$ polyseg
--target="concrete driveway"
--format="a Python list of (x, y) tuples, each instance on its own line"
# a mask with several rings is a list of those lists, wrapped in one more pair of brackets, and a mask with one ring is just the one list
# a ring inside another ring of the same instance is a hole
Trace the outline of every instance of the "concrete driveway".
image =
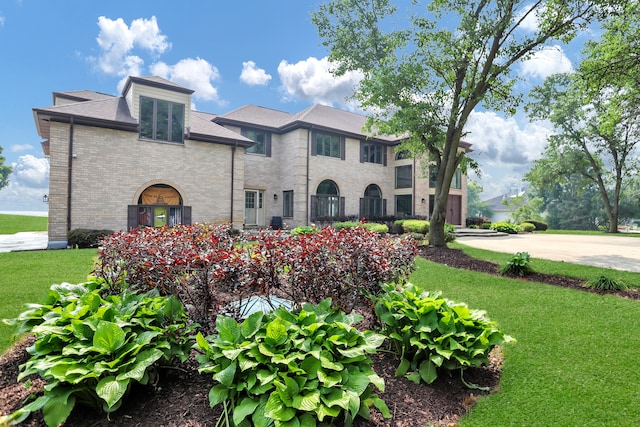
[(539, 233), (541, 234), (525, 234), (509, 235), (501, 237), (459, 237), (457, 241), (467, 246), (488, 250), (513, 254), (517, 252), (527, 252), (534, 258), (539, 258), (614, 269), (640, 272), (640, 237), (612, 236), (559, 235)]
[(0, 234), (0, 252), (22, 251), (27, 250), (35, 250), (46, 249), (48, 245), (48, 235), (46, 231), (41, 232), (22, 232), (6, 235)]

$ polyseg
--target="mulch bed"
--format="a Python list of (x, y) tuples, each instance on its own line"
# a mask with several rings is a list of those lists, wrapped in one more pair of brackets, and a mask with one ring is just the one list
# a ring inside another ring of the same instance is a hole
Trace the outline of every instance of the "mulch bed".
[[(153, 427), (160, 426), (176, 426), (193, 427), (214, 426), (221, 413), (220, 408), (210, 408), (208, 402), (208, 392), (213, 383), (209, 375), (200, 375), (197, 371), (197, 363), (191, 358), (186, 364), (161, 369), (159, 383), (152, 385), (135, 387), (126, 402), (117, 412), (110, 414), (99, 413), (80, 407), (75, 408), (65, 425), (81, 427), (124, 426)], [(389, 406), (393, 419), (385, 419), (374, 410), (370, 421), (357, 420), (356, 427), (409, 427), (429, 425), (450, 427), (457, 425), (457, 420), (474, 404), (479, 396), (489, 393), (467, 388), (458, 375), (442, 376), (431, 385), (415, 384), (405, 379), (393, 376), (399, 361), (392, 353), (380, 352), (372, 357), (374, 369), (385, 381), (385, 392), (378, 394)], [(32, 389), (26, 389), (24, 382), (18, 385), (17, 378), (19, 365), (27, 361), (28, 355), (25, 350), (33, 340), (25, 339), (0, 358), (0, 414), (7, 414), (21, 407), (24, 399), (30, 394), (42, 389), (44, 382), (37, 378), (30, 379)], [(463, 268), (497, 275), (498, 265), (469, 257), (458, 249), (422, 247), (419, 254), (424, 258), (456, 268)], [(495, 390), (499, 387), (502, 357), (498, 348), (490, 356), (491, 365), (480, 368), (472, 368), (465, 371), (465, 381)], [(595, 291), (584, 287), (581, 280), (570, 278), (537, 274), (532, 274), (525, 279), (591, 292)], [(34, 414), (21, 425), (32, 426), (46, 426), (40, 414)], [(640, 299), (640, 293), (636, 291), (627, 291), (619, 294), (628, 298)]]

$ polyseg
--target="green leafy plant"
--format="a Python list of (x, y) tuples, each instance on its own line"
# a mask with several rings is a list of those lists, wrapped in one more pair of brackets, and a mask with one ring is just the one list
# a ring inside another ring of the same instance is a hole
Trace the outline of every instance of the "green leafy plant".
[(522, 277), (533, 273), (533, 270), (530, 264), (530, 254), (527, 252), (518, 252), (511, 257), (499, 270), (500, 274), (505, 275), (519, 276)]
[(183, 307), (175, 297), (159, 297), (156, 290), (147, 294), (137, 294), (126, 290), (120, 294), (108, 294), (114, 288), (101, 279), (77, 285), (67, 284), (53, 285), (43, 304), (27, 304), (27, 310), (12, 322), (18, 326), (18, 333), (30, 331), (37, 340), (28, 350), (31, 357), (22, 367), (18, 380), (37, 373), (47, 382), (43, 395), (1, 421), (21, 422), (32, 412), (42, 409), (47, 426), (57, 426), (65, 421), (77, 403), (88, 405), (111, 413), (119, 408), (134, 382), (146, 384), (156, 376), (155, 366), (161, 362), (168, 362), (175, 357), (183, 361), (187, 359), (192, 344), (188, 336), (195, 325), (189, 326)]
[(375, 405), (386, 417), (390, 416), (387, 406), (373, 391), (372, 385), (383, 391), (385, 382), (372, 370), (370, 355), (385, 341), (383, 336), (370, 331), (360, 332), (351, 325), (361, 319), (356, 314), (347, 315), (330, 307), (332, 302), (328, 299), (317, 305), (306, 304), (298, 311), (290, 312), (282, 308), (268, 313), (256, 312), (240, 323), (230, 317), (218, 316), (216, 323), (217, 334), (204, 338), (201, 333), (197, 335), (197, 346), (205, 353), (199, 356), (200, 372), (213, 374), (215, 384), (209, 394), (210, 405), (224, 404), (224, 413), (218, 424), (242, 426), (311, 426), (343, 417), (345, 425), (351, 425), (356, 416), (369, 417), (369, 408)]
[(429, 221), (416, 219), (409, 219), (402, 222), (402, 226), (406, 234), (407, 233), (417, 233), (426, 234), (429, 232), (429, 228), (430, 224)]
[(305, 235), (318, 233), (319, 231), (316, 227), (312, 226), (298, 226), (291, 230), (290, 234), (294, 236), (297, 235)]
[(625, 290), (629, 288), (624, 282), (601, 275), (585, 282), (585, 286), (591, 288), (604, 291), (614, 291)]
[(490, 224), (490, 229), (505, 233), (512, 234), (516, 234), (520, 231), (520, 227), (518, 225), (510, 223), (503, 221), (499, 222)]
[(521, 231), (528, 232), (532, 232), (536, 230), (536, 226), (533, 224), (529, 222), (524, 222), (520, 224), (520, 227)]
[(383, 285), (385, 292), (373, 298), (376, 314), (382, 325), (382, 331), (394, 344), (401, 361), (396, 371), (396, 376), (404, 376), (416, 383), (422, 381), (429, 384), (437, 379), (439, 370), (460, 370), (461, 376), (465, 368), (487, 364), (489, 352), (496, 346), (515, 340), (498, 329), (496, 324), (485, 317), (484, 312), (470, 309), (464, 303), (455, 303), (441, 297), (439, 293), (422, 292), (417, 286), (410, 284), (400, 287), (390, 284)]

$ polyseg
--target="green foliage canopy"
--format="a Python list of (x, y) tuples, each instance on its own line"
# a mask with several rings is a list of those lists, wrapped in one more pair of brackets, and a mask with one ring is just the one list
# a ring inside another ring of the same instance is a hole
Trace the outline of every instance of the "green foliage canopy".
[(3, 148), (4, 147), (0, 146), (0, 189), (1, 189), (8, 185), (9, 181), (9, 175), (10, 175), (12, 171), (12, 167), (4, 164), (6, 160), (4, 156), (2, 154)]
[[(584, 26), (597, 17), (599, 3), (610, 6), (611, 2), (573, 0), (567, 1), (551, 0), (532, 3), (518, 0), (496, 1), (459, 0), (413, 1), (411, 7), (401, 11), (388, 0), (330, 0), (311, 15), (324, 44), (329, 50), (335, 73), (358, 72), (363, 76), (356, 94), (361, 106), (371, 111), (369, 129), (382, 134), (407, 136), (409, 146), (427, 153), (437, 167), (437, 179), (429, 240), (432, 245), (441, 246), (445, 244), (444, 230), (448, 194), (454, 173), (459, 166), (469, 166), (465, 153), (459, 149), (469, 115), (478, 105), (513, 113), (521, 98), (511, 91), (518, 78), (511, 72), (512, 67), (552, 39), (568, 42)], [(534, 32), (523, 30), (523, 23), (532, 17), (539, 24)], [(398, 21), (402, 16), (408, 17), (404, 29), (398, 31)]]

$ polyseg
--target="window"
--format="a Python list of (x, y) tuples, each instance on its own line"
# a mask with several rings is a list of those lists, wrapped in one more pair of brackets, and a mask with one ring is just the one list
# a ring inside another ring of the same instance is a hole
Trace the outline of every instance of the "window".
[(384, 157), (383, 153), (386, 148), (381, 144), (370, 142), (361, 142), (361, 158), (362, 162), (367, 163), (384, 164)]
[(185, 105), (144, 97), (140, 97), (140, 138), (161, 141), (183, 143), (184, 130)]
[(316, 217), (338, 217), (340, 210), (340, 204), (339, 191), (337, 185), (332, 180), (324, 180), (318, 186), (316, 192), (316, 207), (315, 211)]
[(379, 217), (384, 215), (383, 203), (382, 194), (380, 189), (376, 184), (371, 184), (365, 189), (364, 197), (361, 202), (361, 210), (360, 215), (366, 218)]
[(293, 190), (289, 190), (291, 191), (283, 191), (283, 217), (287, 217), (290, 218), (294, 216)]
[(405, 216), (409, 216), (413, 215), (412, 204), (412, 195), (395, 195), (395, 215), (399, 217)]
[(264, 155), (270, 158), (271, 154), (271, 149), (270, 145), (271, 141), (270, 135), (268, 132), (257, 130), (247, 130), (243, 129), (241, 133), (244, 136), (256, 142), (254, 145), (245, 149), (245, 152), (248, 153)]
[(401, 150), (403, 151), (398, 151), (395, 158), (396, 160), (400, 160), (411, 159), (411, 153), (407, 150)]
[(315, 154), (323, 156), (341, 158), (341, 147), (342, 143), (340, 137), (336, 135), (332, 135), (320, 133), (316, 133), (314, 141), (315, 143)]
[(458, 167), (456, 170), (452, 179), (451, 188), (456, 189), (461, 189), (462, 179), (461, 171)]
[[(451, 182), (451, 189), (461, 189), (462, 175), (459, 167), (455, 172)], [(430, 165), (429, 170), (429, 187), (435, 188), (437, 184), (437, 169), (435, 165)]]
[(407, 188), (411, 188), (413, 179), (412, 174), (413, 176), (412, 169), (412, 165), (406, 165), (402, 166), (397, 166), (395, 170), (396, 174), (395, 181), (395, 189)]

